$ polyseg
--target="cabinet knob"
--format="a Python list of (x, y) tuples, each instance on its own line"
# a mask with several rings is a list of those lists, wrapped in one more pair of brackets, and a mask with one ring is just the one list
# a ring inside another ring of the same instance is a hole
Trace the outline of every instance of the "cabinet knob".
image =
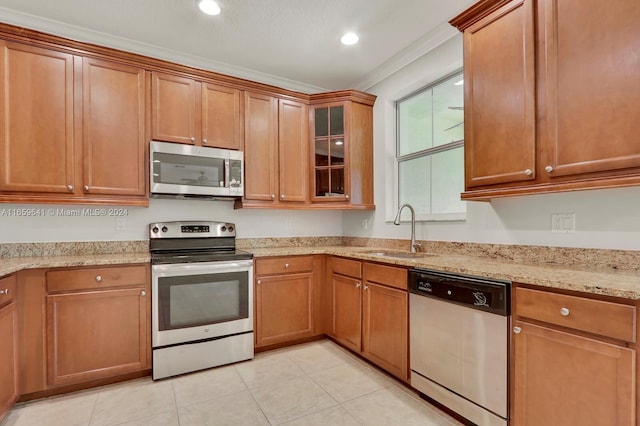
[(271, 197), (273, 199), (277, 198), (276, 197), (275, 194), (272, 194)]
[(195, 142), (196, 138), (192, 136), (191, 138), (190, 136), (190, 140), (193, 142)]
[(516, 334), (520, 334), (522, 330), (521, 327), (517, 327), (517, 326), (513, 328), (513, 332)]
[(85, 192), (88, 192), (90, 189), (91, 188), (87, 185), (84, 185), (83, 188)]
[(95, 279), (97, 282), (101, 282), (102, 281), (102, 277), (99, 275), (95, 277)]
[(562, 307), (560, 310), (560, 314), (563, 316), (568, 316), (570, 314), (570, 310), (568, 308)]
[(142, 297), (146, 296), (146, 291), (142, 290), (140, 294)]
[(364, 287), (364, 290), (368, 290), (368, 286), (366, 284)]
[(545, 170), (547, 173), (551, 173), (554, 169), (551, 165), (547, 165), (545, 168)]
[(257, 280), (257, 283), (258, 285), (261, 284), (261, 280)]
[(289, 268), (289, 264), (287, 263), (285, 263), (284, 267), (287, 268)]
[(533, 173), (531, 169), (526, 169), (524, 172), (525, 175), (527, 176), (531, 176)]
[(348, 194), (344, 196), (346, 197), (345, 198), (348, 200), (350, 199), (348, 198), (350, 198)]
[(356, 282), (356, 286), (355, 284), (356, 288), (357, 288), (361, 287), (361, 283), (360, 282)]
[(205, 144), (207, 143), (207, 139), (203, 139), (202, 141), (204, 145)]
[(0, 290), (0, 295), (8, 295), (9, 293), (9, 289), (7, 288), (8, 289)]
[(73, 185), (67, 185), (67, 189), (68, 191), (73, 192), (74, 188)]
[(285, 195), (281, 194), (280, 198), (283, 199), (285, 199)]

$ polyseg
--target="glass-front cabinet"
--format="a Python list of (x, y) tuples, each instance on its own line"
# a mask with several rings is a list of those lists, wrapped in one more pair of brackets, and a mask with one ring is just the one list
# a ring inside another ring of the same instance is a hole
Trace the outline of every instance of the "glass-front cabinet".
[(314, 108), (312, 116), (314, 133), (312, 155), (312, 197), (314, 201), (345, 201), (349, 199), (349, 188), (348, 173), (346, 172), (349, 141), (345, 129), (345, 108), (349, 106), (338, 102), (334, 104), (319, 105)]

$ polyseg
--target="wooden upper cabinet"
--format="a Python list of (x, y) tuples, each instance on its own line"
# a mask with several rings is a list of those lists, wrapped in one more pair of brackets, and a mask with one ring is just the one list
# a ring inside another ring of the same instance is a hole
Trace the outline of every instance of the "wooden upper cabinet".
[(637, 0), (620, 0), (613, 2), (590, 0), (571, 2), (556, 0), (539, 0), (541, 31), (546, 35), (541, 77), (545, 92), (547, 154), (544, 165), (548, 174), (553, 177), (640, 167), (640, 78), (640, 6)]
[(74, 172), (74, 57), (66, 53), (0, 40), (0, 191), (18, 191), (24, 193), (74, 193)]
[(147, 177), (145, 155), (145, 73), (143, 69), (95, 59), (83, 59), (83, 189), (85, 195), (100, 194), (135, 195), (145, 195)]
[(156, 140), (188, 144), (194, 144), (201, 140), (200, 118), (198, 104), (199, 84), (193, 79), (155, 72), (152, 75), (152, 139)]
[(535, 178), (535, 155), (536, 151), (535, 128), (535, 69), (533, 0), (512, 1), (464, 30), (465, 146), (465, 183), (467, 188), (499, 183), (531, 180)]
[(304, 103), (280, 99), (279, 104), (279, 138), (278, 142), (279, 162), (279, 201), (283, 202), (292, 201), (304, 202), (308, 200), (308, 107)]
[[(373, 209), (373, 104), (375, 97), (367, 94), (361, 102), (351, 100), (326, 103), (314, 103), (313, 95), (310, 117), (311, 141), (309, 174), (311, 183), (311, 201), (316, 204), (335, 203), (338, 208)], [(323, 101), (327, 97), (318, 97)]]
[(244, 199), (250, 200), (275, 201), (278, 190), (277, 183), (277, 167), (278, 149), (277, 144), (278, 132), (277, 128), (278, 104), (276, 97), (249, 92), (245, 92), (245, 146), (244, 150), (245, 160), (245, 178)]
[(202, 82), (202, 145), (229, 149), (242, 150), (241, 117), (241, 91), (237, 89)]
[(622, 186), (640, 185), (640, 142), (638, 135), (640, 92), (640, 25), (640, 8), (637, 0), (620, 0), (615, 2), (550, 0), (482, 0), (449, 22), (464, 32), (465, 84), (465, 155), (466, 191), (461, 198), (483, 200), (504, 196)]
[(241, 106), (241, 91), (237, 89), (207, 82), (195, 80), (191, 78), (155, 72), (152, 75), (152, 139), (156, 140), (238, 150), (242, 149)]

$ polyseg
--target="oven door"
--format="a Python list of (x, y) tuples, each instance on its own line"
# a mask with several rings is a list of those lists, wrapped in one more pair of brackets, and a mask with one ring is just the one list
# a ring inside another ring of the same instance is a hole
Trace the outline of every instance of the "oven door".
[(152, 265), (152, 339), (154, 348), (194, 341), (218, 338), (253, 331), (253, 262), (249, 260), (195, 263)]

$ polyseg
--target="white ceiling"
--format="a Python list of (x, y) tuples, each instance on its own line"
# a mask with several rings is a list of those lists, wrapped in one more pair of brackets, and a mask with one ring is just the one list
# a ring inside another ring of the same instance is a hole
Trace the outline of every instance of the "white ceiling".
[[(457, 33), (447, 24), (448, 20), (477, 0), (218, 0), (223, 12), (217, 16), (205, 16), (198, 11), (194, 0), (0, 0), (0, 21), (80, 40), (143, 54), (304, 92), (313, 92), (353, 88), (365, 90)], [(342, 34), (351, 30), (359, 34), (360, 42), (354, 46), (342, 46), (339, 40)]]

